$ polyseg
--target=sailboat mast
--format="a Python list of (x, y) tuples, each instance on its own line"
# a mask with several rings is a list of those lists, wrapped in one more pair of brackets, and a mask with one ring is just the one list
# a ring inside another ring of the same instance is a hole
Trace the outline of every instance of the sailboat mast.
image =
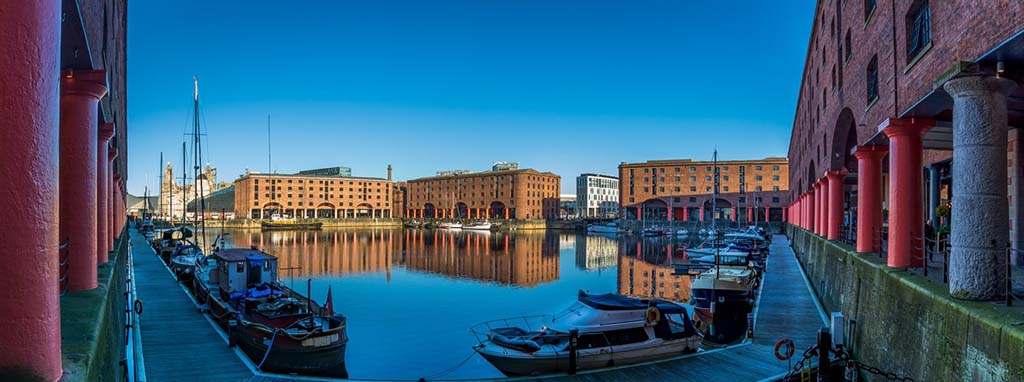
[(196, 241), (202, 249), (205, 242), (205, 203), (202, 186), (203, 182), (199, 182), (200, 171), (202, 160), (202, 151), (199, 109), (198, 77), (193, 77), (194, 82), (193, 143), (194, 165), (194, 186), (195, 216), (201, 233), (199, 238)]
[(186, 189), (187, 181), (187, 171), (184, 169), (187, 168), (186, 155), (186, 143), (183, 139), (182, 146), (182, 218), (182, 225), (184, 225), (186, 221), (187, 203), (186, 205), (187, 193)]

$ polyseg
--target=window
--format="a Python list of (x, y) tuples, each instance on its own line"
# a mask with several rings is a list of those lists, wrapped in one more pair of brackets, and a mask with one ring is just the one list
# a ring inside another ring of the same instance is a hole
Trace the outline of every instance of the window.
[(912, 61), (931, 41), (930, 22), (930, 6), (928, 0), (918, 0), (910, 9), (907, 16), (907, 56), (908, 62)]
[(689, 200), (691, 203), (696, 202), (696, 198), (695, 197), (691, 197), (690, 199), (689, 197)]
[(878, 98), (878, 71), (877, 54), (871, 60), (867, 68), (867, 102), (870, 104)]
[(729, 192), (729, 186), (724, 186), (724, 192)]
[(692, 182), (696, 182), (696, 178), (695, 176), (691, 176), (689, 180)]
[[(779, 202), (779, 198), (777, 197), (773, 197), (772, 200), (773, 203), (777, 203)], [(776, 190), (774, 191), (778, 191), (776, 186)]]
[(690, 189), (691, 192), (695, 192), (697, 191), (695, 186), (691, 186)]
[(755, 176), (755, 180), (758, 181), (762, 181), (763, 179), (764, 178), (760, 175), (756, 175), (758, 176)]
[(864, 1), (865, 7), (864, 15), (865, 19), (865, 22), (869, 19), (874, 10), (876, 6), (876, 0), (866, 0)]
[(781, 178), (777, 175), (773, 175), (772, 178), (773, 181), (779, 181), (780, 179)]
[(758, 171), (762, 171), (763, 169), (763, 167), (759, 165), (757, 166), (755, 166), (755, 170)]
[(773, 166), (772, 169), (772, 171), (779, 171), (780, 169), (780, 167), (778, 166)]
[(696, 167), (690, 167), (690, 172), (696, 172)]
[(848, 62), (852, 55), (851, 36), (850, 30), (848, 29), (845, 36), (845, 55), (844, 59)]

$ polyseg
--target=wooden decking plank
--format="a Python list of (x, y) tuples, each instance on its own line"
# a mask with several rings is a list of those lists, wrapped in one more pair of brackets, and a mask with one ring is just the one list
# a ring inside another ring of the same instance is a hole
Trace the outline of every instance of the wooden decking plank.
[(151, 381), (245, 381), (252, 377), (252, 373), (214, 330), (185, 293), (144, 238), (136, 230), (130, 230), (136, 290), (144, 308), (140, 320), (143, 353), (147, 379)]

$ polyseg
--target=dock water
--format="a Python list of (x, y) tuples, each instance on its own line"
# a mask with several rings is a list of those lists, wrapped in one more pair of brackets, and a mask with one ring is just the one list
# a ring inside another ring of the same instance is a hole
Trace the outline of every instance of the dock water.
[[(790, 369), (790, 362), (777, 360), (773, 355), (775, 342), (783, 338), (791, 338), (796, 346), (795, 361), (803, 350), (815, 343), (817, 330), (825, 324), (824, 314), (817, 306), (787, 239), (778, 234), (773, 240), (754, 320), (754, 338), (746, 343), (725, 348), (702, 352), (673, 360), (581, 373), (575, 376), (559, 375), (513, 379), (551, 382), (572, 381), (747, 381), (776, 380)], [(253, 368), (240, 352), (228, 347), (223, 336), (198, 308), (143, 237), (136, 230), (130, 230), (134, 260), (136, 288), (145, 308), (141, 316), (142, 348), (148, 381), (247, 381), (251, 382), (326, 381), (330, 379), (260, 373)]]

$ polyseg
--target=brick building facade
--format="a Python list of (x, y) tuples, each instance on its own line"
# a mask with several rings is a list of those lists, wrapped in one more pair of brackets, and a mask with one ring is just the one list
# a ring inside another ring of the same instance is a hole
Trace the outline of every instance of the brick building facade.
[(391, 180), (378, 178), (338, 176), (325, 176), (301, 174), (274, 174), (248, 173), (235, 181), (235, 216), (255, 219), (268, 218), (274, 213), (297, 218), (391, 218), (393, 198), (395, 194), (394, 184)]
[(558, 217), (560, 189), (560, 176), (549, 172), (542, 172), (531, 169), (516, 169), (512, 170), (495, 170), (479, 172), (462, 172), (416, 179), (407, 181), (407, 216), (415, 218), (511, 219), (553, 219)]
[[(709, 220), (712, 214), (711, 203), (714, 181), (713, 161), (675, 160), (653, 160), (636, 163), (620, 163), (619, 168), (619, 198), (625, 219), (685, 221)], [(783, 217), (783, 207), (788, 204), (787, 192), (789, 185), (789, 167), (787, 158), (767, 158), (758, 160), (732, 160), (718, 161), (719, 177), (719, 197), (715, 205), (717, 218), (743, 221), (764, 220), (766, 214), (772, 221), (780, 221)]]

